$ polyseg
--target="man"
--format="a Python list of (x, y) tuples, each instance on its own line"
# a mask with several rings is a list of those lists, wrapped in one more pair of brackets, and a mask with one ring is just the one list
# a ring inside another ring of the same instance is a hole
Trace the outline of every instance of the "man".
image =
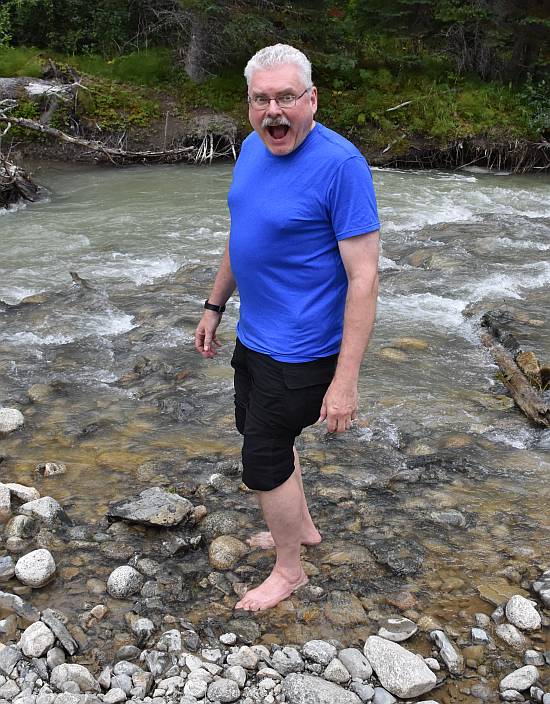
[(248, 63), (244, 73), (248, 84), (249, 119), (254, 131), (245, 139), (235, 169), (228, 199), (231, 217), (230, 238), (195, 337), (195, 346), (204, 358), (213, 358), (220, 343), (215, 335), (226, 302), (238, 285), (241, 303), (236, 346), (232, 361), (235, 372), (235, 412), (237, 429), (243, 434), (243, 482), (257, 493), (269, 532), (253, 537), (250, 544), (276, 548), (276, 563), (269, 577), (258, 587), (247, 592), (234, 608), (255, 611), (271, 608), (308, 581), (300, 562), (300, 544), (311, 545), (322, 541), (307, 508), (294, 441), (304, 427), (325, 420), (328, 432), (348, 431), (357, 413), (357, 379), (374, 320), (377, 294), (378, 216), (369, 168), (359, 151), (349, 141), (314, 121), (318, 93), (311, 80), (311, 65), (304, 54), (291, 46), (279, 44), (260, 50)]

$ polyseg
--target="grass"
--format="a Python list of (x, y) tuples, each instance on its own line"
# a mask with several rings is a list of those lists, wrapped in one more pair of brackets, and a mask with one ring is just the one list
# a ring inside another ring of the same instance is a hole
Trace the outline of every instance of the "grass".
[(0, 46), (0, 76), (5, 77), (16, 77), (21, 76), (40, 77), (42, 73), (42, 69), (43, 61), (40, 57), (40, 52), (38, 49), (21, 47), (6, 47)]

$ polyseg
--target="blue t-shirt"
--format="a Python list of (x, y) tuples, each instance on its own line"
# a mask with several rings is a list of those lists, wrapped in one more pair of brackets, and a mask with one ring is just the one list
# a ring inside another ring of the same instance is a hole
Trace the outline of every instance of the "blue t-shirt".
[(379, 222), (371, 174), (365, 159), (354, 145), (333, 131), (317, 123), (297, 149), (284, 156), (272, 155), (255, 132), (245, 139), (235, 167), (228, 198), (231, 220), (229, 251), (232, 271), (240, 293), (240, 318), (237, 328), (238, 337), (246, 347), (285, 362), (304, 362), (334, 354), (339, 351), (342, 335), (347, 278), (338, 247), (338, 240), (378, 230)]

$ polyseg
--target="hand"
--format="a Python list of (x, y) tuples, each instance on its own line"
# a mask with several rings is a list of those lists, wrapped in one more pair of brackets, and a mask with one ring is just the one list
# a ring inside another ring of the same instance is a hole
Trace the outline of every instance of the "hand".
[(221, 320), (221, 314), (212, 311), (206, 310), (203, 315), (195, 331), (195, 349), (200, 353), (203, 358), (213, 358), (221, 344), (216, 335), (216, 331)]
[(323, 400), (319, 419), (320, 423), (326, 419), (328, 432), (344, 432), (350, 428), (352, 421), (356, 419), (357, 415), (358, 396), (356, 383), (343, 383), (334, 379), (328, 389)]

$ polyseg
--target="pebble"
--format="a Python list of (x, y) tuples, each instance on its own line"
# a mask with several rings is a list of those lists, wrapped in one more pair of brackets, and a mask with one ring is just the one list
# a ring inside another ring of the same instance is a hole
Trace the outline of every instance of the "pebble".
[(472, 642), (475, 644), (484, 644), (489, 643), (489, 637), (486, 632), (486, 631), (480, 628), (472, 628), (471, 630)]
[(361, 651), (355, 648), (345, 648), (340, 651), (338, 657), (352, 678), (357, 678), (362, 680), (366, 680), (372, 676), (372, 668), (368, 660)]
[(378, 631), (378, 635), (393, 642), (401, 642), (413, 636), (418, 630), (418, 626), (410, 619), (402, 617), (392, 617), (384, 620)]
[(233, 702), (237, 700), (240, 696), (240, 690), (238, 684), (230, 679), (222, 678), (213, 682), (208, 686), (207, 693), (208, 699), (213, 702), (219, 702), (222, 704)]
[(323, 674), (323, 678), (329, 681), (339, 684), (346, 684), (350, 679), (350, 673), (338, 658), (334, 658), (328, 664)]
[(56, 565), (53, 557), (49, 550), (41, 548), (30, 552), (25, 555), (18, 560), (15, 566), (15, 575), (19, 581), (26, 585), (36, 588), (42, 587), (52, 578), (56, 570)]
[(45, 477), (53, 476), (58, 475), (65, 474), (67, 470), (65, 464), (56, 462), (45, 462), (37, 465), (36, 470), (40, 473)]
[(225, 645), (230, 646), (235, 644), (237, 640), (237, 638), (236, 634), (229, 632), (230, 633), (225, 633), (221, 635), (219, 639), (222, 644)]
[(63, 515), (63, 510), (59, 503), (53, 497), (45, 496), (23, 504), (18, 508), (21, 514), (29, 516), (33, 516), (48, 526), (53, 526), (59, 517)]
[(271, 661), (272, 667), (283, 676), (289, 675), (291, 673), (298, 673), (303, 671), (304, 667), (304, 663), (300, 654), (295, 648), (288, 646), (276, 651), (272, 656)]
[(20, 642), (20, 646), (24, 654), (28, 657), (38, 658), (51, 649), (55, 641), (55, 637), (51, 630), (41, 621), (37, 621), (29, 626), (22, 634)]
[(500, 623), (495, 630), (495, 634), (502, 640), (514, 649), (520, 651), (526, 649), (527, 642), (524, 636), (513, 624), (505, 623)]
[(505, 611), (506, 617), (511, 624), (524, 631), (533, 631), (541, 628), (541, 617), (534, 605), (533, 602), (520, 595), (513, 595), (506, 604)]
[(423, 659), (427, 665), (432, 671), (437, 672), (435, 671), (440, 671), (441, 667), (439, 662), (435, 658), (427, 657)]
[(416, 697), (432, 689), (437, 684), (436, 676), (419, 656), (412, 653), (398, 644), (376, 636), (370, 636), (365, 643), (364, 652), (383, 687), (396, 696), (402, 698)]
[(374, 689), (373, 704), (393, 704), (397, 701), (395, 697), (389, 692), (385, 689), (381, 687), (375, 687)]
[(539, 677), (539, 673), (536, 667), (531, 665), (527, 665), (514, 671), (502, 679), (499, 685), (500, 691), (502, 692), (506, 690), (513, 689), (521, 692), (528, 689), (536, 683)]
[(544, 666), (545, 662), (544, 655), (536, 650), (528, 649), (524, 654), (524, 665), (531, 665), (539, 667)]
[(320, 640), (310, 640), (303, 645), (302, 650), (303, 655), (308, 659), (316, 663), (326, 666), (336, 657), (337, 651), (335, 647), (326, 641)]
[(350, 686), (350, 690), (359, 696), (360, 700), (364, 702), (368, 702), (372, 700), (374, 696), (375, 692), (374, 688), (369, 684), (362, 682), (353, 681)]
[(255, 669), (259, 659), (257, 654), (248, 646), (242, 646), (238, 651), (229, 654), (226, 659), (228, 665), (239, 665), (244, 668), (250, 670)]
[(8, 434), (24, 426), (25, 421), (24, 416), (18, 409), (10, 408), (0, 408), (0, 434)]
[(139, 592), (143, 585), (144, 577), (134, 568), (126, 564), (115, 569), (110, 575), (107, 582), (107, 591), (113, 598), (124, 599)]
[(247, 674), (245, 668), (239, 665), (232, 665), (225, 670), (225, 677), (234, 681), (235, 681), (240, 688), (243, 688), (246, 682)]
[(456, 675), (463, 674), (465, 665), (463, 657), (456, 647), (445, 633), (441, 630), (435, 630), (430, 633), (430, 637), (436, 644), (439, 648), (441, 658), (442, 658), (451, 674)]
[(6, 556), (0, 557), (0, 582), (5, 582), (10, 580), (15, 574), (15, 564), (13, 558), (8, 555)]

